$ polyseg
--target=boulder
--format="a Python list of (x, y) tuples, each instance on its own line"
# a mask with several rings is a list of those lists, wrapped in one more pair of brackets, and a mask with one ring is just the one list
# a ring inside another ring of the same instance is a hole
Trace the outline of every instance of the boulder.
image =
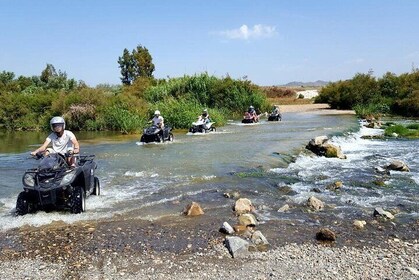
[(249, 253), (249, 249), (248, 251), (249, 246), (249, 242), (239, 237), (233, 236), (227, 236), (225, 240), (225, 244), (226, 246), (233, 258), (237, 258), (247, 256)]
[(366, 226), (366, 221), (360, 220), (354, 220), (353, 223), (354, 227), (358, 229), (360, 229), (364, 228), (365, 224)]
[(242, 225), (247, 226), (245, 227), (251, 226), (253, 227), (257, 225), (257, 222), (255, 216), (251, 214), (247, 213), (248, 214), (243, 214), (239, 216), (238, 221), (239, 219), (239, 224)]
[(195, 202), (193, 202), (191, 203), (185, 207), (184, 212), (183, 210), (184, 215), (189, 216), (198, 216), (204, 214), (204, 212), (199, 204)]
[(404, 161), (397, 160), (393, 160), (386, 168), (386, 169), (391, 170), (398, 171), (402, 171), (409, 172), (410, 170), (406, 163), (402, 162)]
[(307, 204), (306, 205), (310, 208), (316, 211), (320, 211), (320, 210), (324, 209), (324, 203), (320, 200), (316, 198), (313, 196), (312, 196), (307, 200)]
[(249, 199), (245, 198), (239, 198), (235, 203), (234, 210), (238, 216), (244, 213), (248, 213), (253, 211), (254, 209), (254, 207), (252, 203)]
[(316, 235), (316, 239), (320, 241), (336, 241), (336, 234), (332, 231), (331, 230), (326, 228), (322, 228)]
[(283, 205), (280, 209), (279, 207), (278, 212), (288, 212), (290, 210), (290, 206), (287, 204)]
[(259, 231), (255, 231), (250, 238), (252, 243), (255, 244), (258, 251), (266, 251), (268, 248), (270, 244), (269, 243), (263, 234)]
[(383, 208), (379, 207), (378, 207), (374, 209), (373, 216), (376, 217), (383, 217), (383, 218), (391, 220), (394, 219), (394, 215), (387, 211), (383, 210)]
[(333, 191), (339, 190), (343, 185), (344, 184), (340, 181), (337, 181), (333, 183), (326, 186), (326, 189)]
[(247, 231), (247, 227), (244, 225), (235, 225), (233, 228), (235, 232), (241, 234)]
[(346, 159), (346, 157), (342, 152), (340, 147), (329, 143), (327, 143), (328, 139), (327, 136), (320, 136), (310, 140), (308, 144), (307, 143), (306, 148), (314, 153), (319, 156), (332, 157), (336, 157), (342, 159)]
[(329, 140), (327, 136), (323, 135), (325, 136), (318, 136), (311, 140), (315, 142), (313, 144), (317, 146), (322, 145), (328, 141)]
[(278, 190), (281, 194), (286, 195), (292, 196), (298, 194), (297, 192), (293, 190), (290, 186), (286, 186), (286, 185), (284, 186), (278, 186)]
[(340, 147), (329, 143), (327, 143), (322, 146), (325, 151), (324, 154), (324, 156), (329, 158), (336, 157), (340, 159), (346, 159), (346, 157), (342, 152)]
[(219, 231), (223, 233), (231, 235), (234, 234), (235, 231), (234, 230), (228, 222), (224, 222), (221, 227)]

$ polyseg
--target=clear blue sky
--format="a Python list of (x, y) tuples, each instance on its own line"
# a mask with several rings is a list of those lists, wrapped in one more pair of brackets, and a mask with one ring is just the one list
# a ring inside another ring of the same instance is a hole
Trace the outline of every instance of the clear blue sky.
[(419, 66), (419, 0), (290, 0), (286, 1), (228, 0), (138, 0), (69, 0), (65, 1), (39, 0), (0, 0), (0, 71), (12, 71), (18, 76), (39, 75), (48, 63), (67, 73), (68, 77), (84, 81), (92, 87), (100, 83), (120, 84), (120, 75), (117, 61), (124, 48), (131, 51), (139, 44), (149, 49), (156, 67), (154, 74), (157, 78), (175, 77), (205, 72), (221, 77), (227, 74), (234, 78), (246, 76), (255, 83), (261, 85), (278, 85), (293, 81), (313, 81), (320, 80), (333, 81), (351, 78), (357, 73), (366, 73), (372, 68), (375, 76), (381, 77), (387, 70), (398, 75)]

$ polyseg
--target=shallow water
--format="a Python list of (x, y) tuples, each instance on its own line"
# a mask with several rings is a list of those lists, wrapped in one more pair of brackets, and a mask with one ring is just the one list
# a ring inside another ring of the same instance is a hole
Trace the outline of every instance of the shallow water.
[[(0, 230), (19, 227), (25, 224), (36, 225), (48, 224), (55, 220), (61, 220), (69, 223), (80, 220), (99, 219), (123, 215), (138, 215), (142, 218), (150, 219), (179, 214), (185, 205), (192, 201), (198, 202), (208, 214), (230, 214), (233, 201), (225, 198), (222, 193), (239, 190), (242, 197), (249, 197), (257, 207), (257, 213), (261, 221), (284, 219), (299, 221), (310, 220), (301, 210), (288, 213), (278, 213), (278, 209), (286, 203), (292, 206), (303, 204), (309, 196), (314, 195), (333, 207), (321, 214), (343, 218), (350, 217), (362, 218), (371, 215), (374, 207), (399, 208), (402, 212), (401, 219), (416, 219), (418, 211), (419, 161), (417, 148), (419, 140), (361, 140), (360, 135), (378, 133), (382, 131), (363, 129), (353, 115), (320, 115), (313, 113), (285, 113), (282, 122), (262, 122), (258, 124), (244, 125), (237, 121), (230, 121), (226, 126), (217, 128), (217, 132), (191, 135), (185, 131), (174, 131), (175, 142), (156, 144), (138, 143), (140, 136), (119, 136), (112, 134), (77, 134), (82, 146), (82, 154), (95, 154), (98, 165), (97, 175), (102, 184), (102, 195), (98, 197), (92, 196), (87, 199), (87, 211), (79, 216), (63, 212), (40, 212), (20, 217), (13, 215), (17, 195), (22, 190), (21, 177), (25, 170), (34, 166), (37, 162), (28, 158), (29, 152), (39, 145), (46, 135), (27, 133), (11, 136), (0, 146), (11, 146), (6, 143), (23, 143), (13, 149), (2, 149), (0, 159)], [(330, 135), (332, 142), (340, 145), (348, 158), (344, 160), (316, 157), (305, 151), (304, 147), (310, 139), (320, 135)], [(392, 158), (405, 161), (411, 169), (410, 173), (393, 172), (385, 187), (374, 185), (373, 181), (378, 179), (373, 167), (387, 165)], [(338, 180), (343, 182), (343, 189), (338, 192), (328, 191), (325, 186)], [(295, 193), (286, 195), (278, 191), (278, 186), (290, 186)], [(319, 188), (322, 193), (313, 193), (312, 188)]]

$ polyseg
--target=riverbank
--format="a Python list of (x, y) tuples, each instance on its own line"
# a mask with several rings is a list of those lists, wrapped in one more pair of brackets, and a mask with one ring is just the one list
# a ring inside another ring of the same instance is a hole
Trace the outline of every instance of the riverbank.
[(342, 110), (330, 109), (330, 106), (327, 104), (321, 103), (319, 104), (307, 104), (285, 105), (279, 105), (282, 113), (297, 112), (314, 112), (320, 114), (340, 114), (344, 115), (345, 114), (349, 114), (353, 115), (356, 113), (352, 110)]
[[(179, 216), (152, 222), (136, 219), (113, 219), (108, 221), (76, 223), (72, 225), (57, 223), (37, 228), (27, 227), (1, 234), (0, 275), (2, 279), (176, 279), (289, 279), (416, 279), (419, 275), (419, 243), (416, 236), (397, 236), (396, 231), (389, 235), (393, 226), (389, 223), (371, 223), (365, 230), (339, 229), (337, 242), (329, 243), (316, 243), (314, 236), (318, 227), (282, 222), (270, 223), (259, 227), (269, 239), (271, 246), (267, 252), (253, 252), (245, 257), (233, 259), (223, 244), (224, 235), (217, 231), (219, 220), (213, 217), (200, 217), (190, 218)], [(409, 226), (418, 228), (419, 224)]]

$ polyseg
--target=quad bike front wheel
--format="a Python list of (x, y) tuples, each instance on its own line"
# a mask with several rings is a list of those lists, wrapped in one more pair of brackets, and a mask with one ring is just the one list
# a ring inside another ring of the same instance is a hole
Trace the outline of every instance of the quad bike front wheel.
[(169, 133), (168, 141), (173, 141), (174, 137), (172, 133)]
[(28, 193), (24, 192), (21, 192), (18, 196), (16, 204), (16, 214), (19, 215), (24, 215), (33, 212), (33, 206), (31, 202), (29, 201), (29, 197)]
[(85, 193), (82, 187), (75, 187), (70, 201), (70, 209), (71, 213), (76, 214), (77, 214), (81, 213), (85, 211)]
[(94, 195), (98, 195), (96, 196), (100, 195), (100, 183), (98, 178), (96, 176), (94, 179), (94, 189), (92, 193)]

